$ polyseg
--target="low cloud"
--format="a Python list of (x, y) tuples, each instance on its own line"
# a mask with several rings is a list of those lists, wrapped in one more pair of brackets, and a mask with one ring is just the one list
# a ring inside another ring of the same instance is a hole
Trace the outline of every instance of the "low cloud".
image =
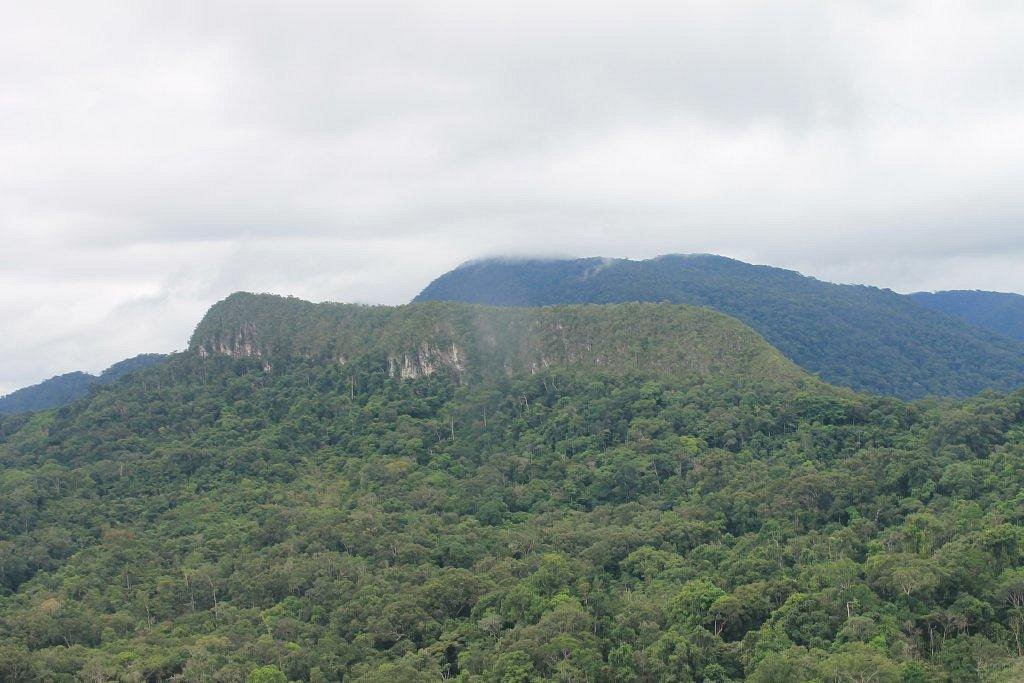
[(898, 289), (983, 288), (1024, 292), (1021, 179), (1024, 175), (1024, 10), (1010, 2), (726, 3), (338, 3), (93, 3), (25, 3), (8, 11), (0, 31), (0, 296), (0, 393), (72, 369), (96, 370), (138, 352), (180, 349), (205, 308), (234, 289), (273, 291), (314, 299), (391, 303), (407, 301), (434, 276), (469, 258), (497, 254), (648, 256), (669, 252), (715, 252), (838, 280)]

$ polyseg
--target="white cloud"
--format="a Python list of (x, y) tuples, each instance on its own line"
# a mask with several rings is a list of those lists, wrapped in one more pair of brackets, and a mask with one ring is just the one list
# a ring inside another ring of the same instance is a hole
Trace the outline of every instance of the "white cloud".
[(779, 2), (500, 3), (463, 2), (213, 3), (25, 3), (7, 10), (0, 32), (0, 259), (0, 393), (62, 371), (96, 370), (136, 352), (180, 349), (204, 308), (233, 289), (255, 289), (322, 299), (393, 303), (406, 301), (434, 276), (468, 258), (501, 253), (647, 257), (666, 252), (712, 251), (834, 279), (910, 290), (961, 287), (1024, 291), (1022, 205), (1018, 184), (1024, 173), (1024, 8), (1012, 2)]

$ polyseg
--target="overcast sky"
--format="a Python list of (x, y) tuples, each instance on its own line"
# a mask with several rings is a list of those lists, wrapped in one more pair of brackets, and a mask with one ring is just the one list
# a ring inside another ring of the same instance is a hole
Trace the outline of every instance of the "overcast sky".
[(0, 39), (0, 393), (76, 368), (95, 371), (137, 352), (180, 350), (206, 307), (234, 290), (270, 291), (317, 300), (402, 303), (437, 275), (467, 259), (496, 254), (647, 257), (670, 252), (712, 252), (790, 268), (825, 279), (913, 290), (967, 287), (1024, 292), (1024, 6), (1019, 2), (616, 2), (180, 2), (34, 2), (6, 3)]

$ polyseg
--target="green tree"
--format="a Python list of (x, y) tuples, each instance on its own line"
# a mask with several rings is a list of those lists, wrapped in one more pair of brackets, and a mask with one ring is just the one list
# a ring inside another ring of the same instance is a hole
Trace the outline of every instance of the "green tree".
[(253, 669), (247, 676), (247, 683), (287, 683), (287, 679), (284, 673), (275, 667), (267, 665)]

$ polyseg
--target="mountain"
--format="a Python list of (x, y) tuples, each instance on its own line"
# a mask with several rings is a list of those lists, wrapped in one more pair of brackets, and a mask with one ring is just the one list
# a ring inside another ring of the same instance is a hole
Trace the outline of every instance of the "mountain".
[(352, 359), (371, 356), (385, 359), (389, 373), (412, 379), (449, 368), (467, 379), (480, 380), (494, 374), (534, 373), (551, 368), (591, 368), (614, 373), (645, 372), (688, 379), (739, 375), (757, 381), (800, 383), (812, 380), (744, 324), (714, 311), (682, 305), (624, 304), (609, 306), (582, 305), (541, 308), (498, 308), (449, 303), (429, 303), (394, 307), (310, 303), (295, 298), (238, 293), (213, 306), (195, 330), (189, 349), (203, 356), (217, 354), (260, 359), (269, 366), (279, 358), (302, 358), (344, 364)]
[(973, 325), (1019, 341), (1024, 341), (1024, 296), (1018, 294), (973, 290), (953, 290), (955, 291), (921, 292), (910, 295), (919, 303), (929, 308), (961, 319)]
[(987, 388), (1010, 391), (1024, 384), (1024, 344), (978, 328), (955, 317), (918, 304), (913, 298), (873, 287), (831, 284), (784, 269), (752, 265), (715, 255), (674, 255), (639, 261), (621, 259), (519, 260), (492, 259), (468, 263), (434, 280), (416, 297), (415, 302), (445, 300), (500, 306), (543, 306), (568, 303), (606, 303), (636, 301), (666, 301), (708, 307), (735, 317), (751, 326), (796, 364), (832, 383), (864, 391), (912, 399), (929, 395), (968, 396)]
[(168, 358), (167, 354), (148, 353), (138, 355), (131, 358), (120, 361), (112, 365), (105, 370), (97, 377), (98, 383), (102, 385), (111, 383), (132, 372), (147, 368), (155, 364), (163, 362)]
[(53, 377), (38, 384), (17, 390), (0, 398), (0, 414), (6, 414), (42, 410), (63, 406), (88, 394), (92, 387), (110, 383), (129, 373), (163, 361), (167, 357), (162, 354), (143, 354), (121, 361), (111, 366), (97, 376), (82, 372), (73, 372)]
[(1014, 681), (1024, 672), (1016, 642), (1024, 583), (1024, 393), (910, 403), (829, 387), (795, 367), (746, 326), (721, 314), (684, 305), (635, 304), (516, 310), (447, 303), (378, 307), (315, 304), (278, 297), (237, 294), (214, 306), (198, 326), (188, 350), (97, 389), (60, 410), (0, 417), (0, 680), (7, 681), (531, 681)]

